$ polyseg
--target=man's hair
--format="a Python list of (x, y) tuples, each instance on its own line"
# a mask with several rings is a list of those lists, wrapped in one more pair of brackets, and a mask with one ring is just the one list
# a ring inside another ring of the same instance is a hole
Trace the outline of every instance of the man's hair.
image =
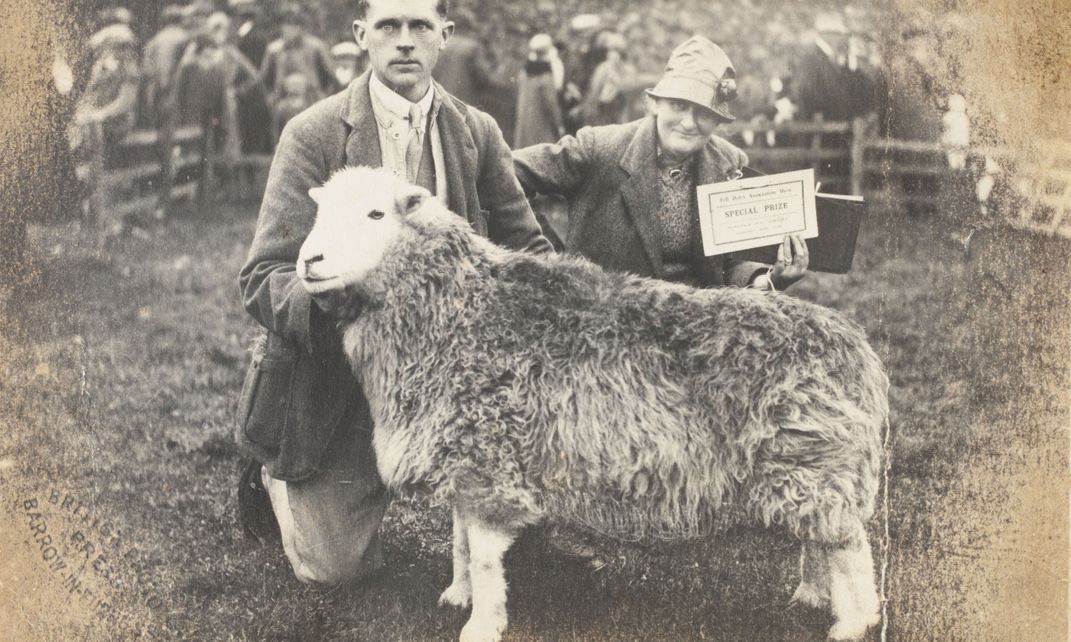
[[(369, 6), (370, 0), (358, 0), (357, 5), (357, 19), (363, 20), (366, 17)], [(436, 11), (441, 17), (445, 19), (448, 17), (449, 9), (449, 0), (438, 0), (436, 7)]]

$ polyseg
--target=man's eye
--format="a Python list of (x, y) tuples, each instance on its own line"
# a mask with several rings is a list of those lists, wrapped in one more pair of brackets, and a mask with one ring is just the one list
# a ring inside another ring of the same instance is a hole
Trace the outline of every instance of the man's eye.
[(383, 25), (381, 28), (383, 32), (388, 34), (393, 33), (395, 29), (394, 25), (392, 25), (386, 24), (388, 25)]
[(369, 219), (378, 220), (382, 219), (385, 215), (383, 211), (376, 210), (372, 210), (368, 215)]
[(430, 30), (429, 26), (425, 24), (418, 24), (414, 26), (414, 30), (420, 33), (425, 33)]

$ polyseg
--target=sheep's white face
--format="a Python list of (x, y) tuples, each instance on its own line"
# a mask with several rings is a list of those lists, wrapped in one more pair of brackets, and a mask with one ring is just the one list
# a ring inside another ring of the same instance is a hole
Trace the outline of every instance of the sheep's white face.
[(348, 285), (359, 283), (381, 263), (387, 251), (406, 231), (404, 217), (420, 207), (430, 194), (422, 188), (399, 181), (386, 171), (366, 168), (348, 168), (335, 174), (321, 187), (311, 189), (308, 193), (318, 206), (315, 224), (301, 249), (297, 263), (297, 273), (308, 292), (315, 294), (341, 289)]

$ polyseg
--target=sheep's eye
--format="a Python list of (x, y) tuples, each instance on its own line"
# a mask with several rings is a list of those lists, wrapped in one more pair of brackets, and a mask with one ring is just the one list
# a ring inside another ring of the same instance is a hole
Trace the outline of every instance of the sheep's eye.
[(368, 215), (368, 217), (374, 220), (381, 220), (384, 216), (384, 212), (377, 210), (372, 210)]

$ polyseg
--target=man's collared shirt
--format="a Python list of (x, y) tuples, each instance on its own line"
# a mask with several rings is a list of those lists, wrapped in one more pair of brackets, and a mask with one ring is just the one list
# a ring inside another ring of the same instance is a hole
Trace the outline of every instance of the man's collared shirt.
[[(390, 169), (395, 176), (406, 178), (406, 150), (410, 136), (409, 109), (412, 103), (386, 86), (373, 72), (370, 79), (369, 86), (372, 108), (377, 124), (383, 167)], [(435, 194), (446, 203), (446, 173), (442, 171), (443, 153), (436, 118), (442, 100), (436, 93), (432, 83), (425, 95), (418, 103), (424, 116), (417, 124), (417, 132), (423, 146), (425, 134), (430, 133), (432, 152), (435, 170)], [(425, 131), (430, 120), (430, 132)]]

